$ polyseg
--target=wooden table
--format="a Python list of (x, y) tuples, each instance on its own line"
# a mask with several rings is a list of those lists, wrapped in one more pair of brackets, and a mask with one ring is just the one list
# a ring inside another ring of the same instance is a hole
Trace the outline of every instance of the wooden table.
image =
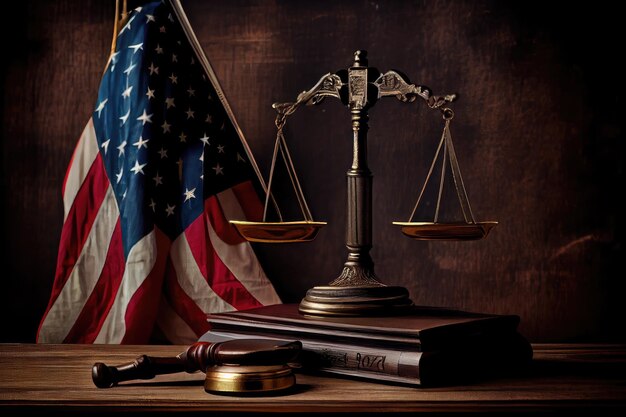
[(208, 394), (203, 390), (203, 373), (162, 375), (148, 381), (128, 382), (110, 389), (98, 389), (93, 384), (90, 373), (93, 363), (99, 361), (109, 364), (126, 363), (143, 353), (155, 356), (173, 356), (184, 350), (183, 346), (47, 345), (0, 344), (0, 415), (7, 416), (19, 414), (92, 415), (115, 413), (154, 413), (170, 412), (209, 415), (262, 412), (281, 413), (324, 412), (419, 412), (433, 414), (489, 413), (542, 414), (581, 412), (591, 415), (623, 415), (626, 410), (626, 345), (534, 345), (534, 362), (522, 376), (492, 379), (466, 386), (427, 388), (386, 385), (347, 379), (297, 374), (297, 390), (288, 395), (269, 397), (224, 396)]

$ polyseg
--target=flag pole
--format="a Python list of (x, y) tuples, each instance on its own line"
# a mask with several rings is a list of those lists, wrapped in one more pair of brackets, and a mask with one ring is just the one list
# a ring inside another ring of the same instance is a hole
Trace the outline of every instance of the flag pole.
[(115, 12), (113, 34), (111, 44), (109, 57), (105, 66), (104, 73), (106, 70), (110, 62), (111, 58), (116, 52), (116, 48), (117, 38), (120, 30), (126, 22), (128, 18), (127, 0), (123, 0), (122, 9), (120, 13), (120, 0), (115, 0)]

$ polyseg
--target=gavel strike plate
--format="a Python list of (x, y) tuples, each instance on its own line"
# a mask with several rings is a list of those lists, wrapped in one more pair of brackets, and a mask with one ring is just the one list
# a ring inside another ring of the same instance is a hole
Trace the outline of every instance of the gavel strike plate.
[(295, 377), (290, 367), (285, 365), (254, 366), (219, 365), (207, 368), (204, 387), (206, 392), (217, 394), (250, 394), (269, 393), (282, 391), (295, 386)]

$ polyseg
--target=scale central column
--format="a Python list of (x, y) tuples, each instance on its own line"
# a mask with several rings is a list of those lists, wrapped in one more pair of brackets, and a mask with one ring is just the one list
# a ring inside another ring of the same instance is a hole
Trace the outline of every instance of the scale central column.
[(309, 290), (300, 305), (300, 312), (311, 315), (334, 316), (350, 316), (392, 314), (400, 312), (412, 304), (405, 287), (385, 286), (378, 280), (374, 272), (374, 263), (369, 253), (372, 246), (372, 198), (373, 178), (367, 164), (368, 109), (375, 103), (368, 101), (369, 70), (365, 51), (356, 51), (354, 65), (348, 69), (348, 105), (351, 115), (353, 138), (353, 162), (347, 173), (347, 207), (346, 246), (348, 250), (348, 256), (341, 274), (327, 286), (315, 287)]

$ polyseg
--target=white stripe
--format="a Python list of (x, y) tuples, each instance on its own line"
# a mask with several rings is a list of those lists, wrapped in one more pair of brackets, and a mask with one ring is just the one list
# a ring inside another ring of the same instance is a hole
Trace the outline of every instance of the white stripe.
[(115, 344), (121, 342), (125, 334), (126, 329), (125, 324), (125, 316), (126, 310), (131, 299), (137, 290), (142, 284), (153, 269), (157, 258), (157, 248), (155, 231), (153, 230), (134, 245), (129, 252), (126, 262), (124, 274), (113, 304), (94, 343), (108, 343)]
[[(207, 222), (208, 233), (212, 244), (218, 256), (226, 266), (237, 278), (241, 283), (258, 301), (264, 305), (278, 304), (282, 303), (273, 286), (265, 274), (251, 246), (247, 241), (236, 245), (230, 245), (221, 240), (209, 222)], [(233, 191), (229, 189), (217, 195), (218, 200), (227, 219), (244, 219), (245, 217), (239, 201)]]
[(217, 294), (212, 289), (202, 274), (190, 248), (184, 232), (173, 243), (170, 252), (171, 259), (176, 272), (178, 282), (183, 290), (198, 306), (204, 312), (222, 312), (235, 310), (235, 308), (224, 300)]
[(217, 196), (220, 205), (227, 220), (245, 220), (247, 219), (239, 201), (235, 193), (230, 188), (217, 194)]
[(68, 173), (63, 196), (64, 208), (64, 220), (66, 220), (74, 200), (95, 159), (98, 154), (98, 145), (92, 119), (90, 118), (81, 136), (74, 152), (71, 166)]
[(98, 280), (104, 266), (111, 239), (119, 216), (119, 212), (112, 188), (109, 186), (85, 243), (68, 279), (55, 302), (50, 309), (42, 325), (38, 340), (43, 343), (61, 343), (68, 334), (82, 310)]
[(186, 345), (191, 344), (197, 341), (198, 337), (185, 321), (173, 310), (165, 298), (162, 295), (157, 316), (157, 324), (170, 343)]

